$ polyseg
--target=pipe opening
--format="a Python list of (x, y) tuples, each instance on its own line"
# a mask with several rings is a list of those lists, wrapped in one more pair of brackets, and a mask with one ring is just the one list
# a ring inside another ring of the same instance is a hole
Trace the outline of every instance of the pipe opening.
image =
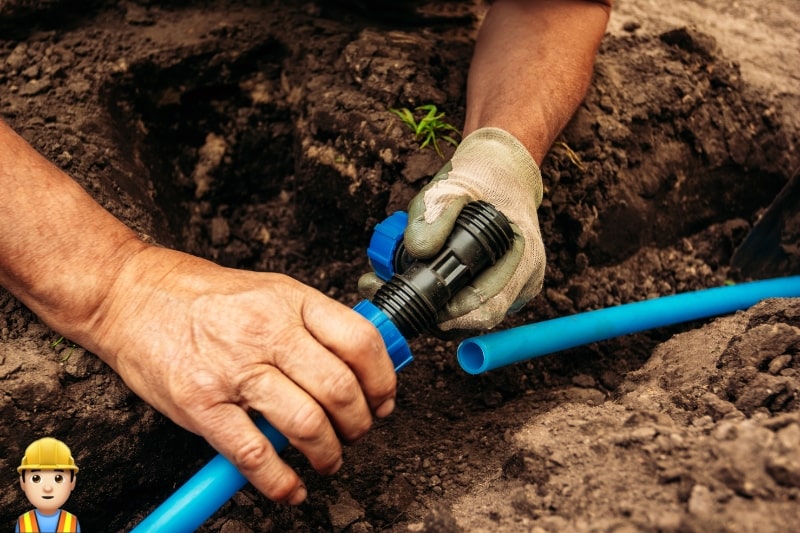
[(463, 370), (470, 374), (474, 375), (483, 372), (486, 362), (485, 355), (481, 347), (473, 340), (465, 340), (459, 347), (457, 353), (458, 360)]

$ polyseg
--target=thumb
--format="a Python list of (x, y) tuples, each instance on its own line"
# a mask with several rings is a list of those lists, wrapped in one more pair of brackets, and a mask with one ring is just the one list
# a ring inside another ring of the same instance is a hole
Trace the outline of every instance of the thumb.
[[(432, 220), (428, 211), (430, 207), (425, 200), (434, 191), (430, 190), (416, 196), (409, 205), (409, 214), (408, 225), (404, 234), (404, 244), (406, 249), (411, 256), (420, 259), (427, 259), (432, 257), (442, 248), (453, 229), (456, 220), (462, 209), (469, 201), (468, 196), (455, 196), (449, 198), (449, 202), (444, 208), (438, 207), (439, 213)], [(437, 199), (433, 202), (441, 202), (441, 199)]]
[(377, 292), (384, 283), (384, 281), (375, 274), (371, 272), (361, 276), (358, 281), (358, 294), (363, 298), (370, 300), (372, 300)]

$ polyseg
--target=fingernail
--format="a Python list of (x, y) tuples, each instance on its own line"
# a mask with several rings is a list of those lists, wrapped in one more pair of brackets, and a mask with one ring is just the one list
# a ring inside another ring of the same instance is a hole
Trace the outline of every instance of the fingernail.
[(289, 501), (290, 505), (297, 505), (302, 504), (305, 500), (307, 496), (307, 490), (305, 485), (301, 485), (292, 495)]
[(377, 417), (382, 418), (389, 416), (393, 411), (395, 407), (395, 399), (391, 398), (387, 400), (376, 409), (375, 413)]

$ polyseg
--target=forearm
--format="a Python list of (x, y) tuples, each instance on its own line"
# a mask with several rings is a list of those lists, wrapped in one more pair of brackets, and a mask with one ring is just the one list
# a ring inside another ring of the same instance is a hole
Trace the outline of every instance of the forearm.
[(583, 99), (591, 81), (594, 59), (607, 24), (611, 1), (565, 0), (497, 0), (490, 9), (480, 30), (470, 70), (467, 97), (467, 108), (464, 136), (478, 128), (490, 126), (501, 128), (511, 133), (525, 145), (536, 162), (540, 164), (551, 145)]
[(0, 120), (0, 195), (4, 205), (0, 212), (0, 283), (54, 329), (78, 342), (83, 341), (97, 319), (96, 314), (116, 275), (129, 257), (146, 246), (133, 232), (100, 206), (72, 179), (45, 159)]

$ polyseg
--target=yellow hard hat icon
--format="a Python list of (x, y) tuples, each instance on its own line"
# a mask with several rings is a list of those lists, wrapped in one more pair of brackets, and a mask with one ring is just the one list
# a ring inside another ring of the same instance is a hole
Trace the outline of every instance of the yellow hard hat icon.
[(20, 474), (24, 470), (71, 470), (77, 473), (78, 469), (67, 445), (61, 441), (50, 437), (46, 437), (35, 441), (28, 446), (20, 465), (17, 469)]

